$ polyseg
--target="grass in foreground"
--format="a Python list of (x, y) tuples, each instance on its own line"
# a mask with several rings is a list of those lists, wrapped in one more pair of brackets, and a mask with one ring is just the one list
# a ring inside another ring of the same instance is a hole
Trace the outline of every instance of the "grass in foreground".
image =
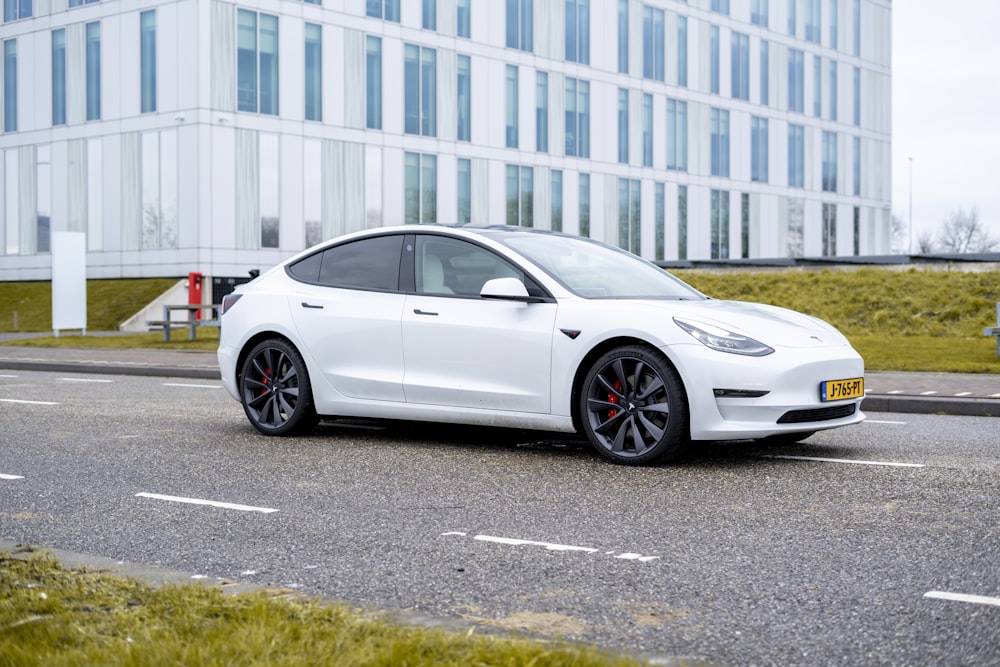
[(264, 592), (231, 596), (217, 589), (196, 585), (152, 587), (139, 582), (99, 572), (67, 569), (51, 557), (35, 556), (23, 561), (0, 553), (0, 665), (126, 665), (144, 666), (171, 665), (377, 665), (414, 667), (450, 665), (615, 666), (625, 667), (645, 664), (635, 659), (611, 655), (591, 648), (402, 626), (343, 606), (310, 599), (275, 597)]

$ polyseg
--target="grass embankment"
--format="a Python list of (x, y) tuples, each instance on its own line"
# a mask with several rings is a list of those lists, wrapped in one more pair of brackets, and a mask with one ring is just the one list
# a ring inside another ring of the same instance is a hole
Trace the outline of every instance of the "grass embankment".
[[(868, 370), (883, 370), (1000, 373), (995, 339), (982, 336), (982, 327), (995, 325), (996, 303), (1000, 301), (1000, 271), (972, 272), (932, 270), (867, 268), (854, 270), (791, 270), (769, 271), (737, 270), (683, 270), (674, 273), (714, 298), (746, 300), (779, 305), (820, 317), (844, 332), (865, 359)], [(88, 330), (112, 330), (174, 283), (172, 279), (88, 281)], [(17, 311), (20, 331), (46, 331), (51, 329), (51, 295), (49, 283), (0, 283), (0, 331), (12, 331), (13, 312)], [(161, 334), (141, 334), (115, 337), (73, 336), (34, 339), (11, 344), (63, 346), (137, 347), (214, 350), (217, 345), (217, 329), (199, 329), (197, 341), (188, 341), (186, 330), (177, 330), (171, 343), (163, 343)]]
[(809, 314), (830, 322), (846, 335), (865, 360), (867, 369), (880, 370), (1000, 373), (1000, 360), (996, 353), (996, 339), (982, 336), (983, 327), (996, 325), (996, 303), (1000, 301), (1000, 271), (976, 272), (866, 268), (854, 270), (719, 271), (690, 270), (673, 272), (703, 292), (716, 298), (753, 301), (778, 305)]
[(26, 561), (0, 554), (0, 665), (32, 666), (87, 665), (247, 665), (354, 665), (423, 667), (455, 665), (612, 666), (629, 667), (644, 664), (637, 660), (613, 655), (591, 648), (406, 627), (378, 617), (314, 599), (278, 597), (267, 592), (229, 596), (218, 589), (197, 585), (151, 587), (140, 582), (94, 571), (67, 569), (51, 558), (33, 557)]

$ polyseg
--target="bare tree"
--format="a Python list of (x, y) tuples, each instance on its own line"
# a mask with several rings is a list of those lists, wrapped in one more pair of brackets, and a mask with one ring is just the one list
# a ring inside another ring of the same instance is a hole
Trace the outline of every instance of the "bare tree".
[(917, 250), (919, 254), (926, 254), (934, 252), (935, 248), (934, 236), (932, 232), (924, 231), (917, 238)]
[(973, 207), (970, 211), (966, 212), (962, 207), (951, 213), (943, 223), (939, 235), (939, 243), (944, 252), (961, 254), (990, 252), (1000, 248), (1000, 239), (993, 238), (980, 220), (977, 208)]

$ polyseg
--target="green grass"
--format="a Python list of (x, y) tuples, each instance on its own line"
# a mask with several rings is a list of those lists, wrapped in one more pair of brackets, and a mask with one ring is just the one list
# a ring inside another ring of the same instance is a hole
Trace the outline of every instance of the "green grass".
[(314, 599), (281, 597), (265, 591), (229, 596), (217, 588), (193, 585), (155, 587), (104, 572), (65, 568), (53, 558), (34, 556), (22, 561), (0, 553), (0, 666), (42, 666), (111, 665), (148, 667), (183, 665), (190, 666), (295, 666), (304, 665), (413, 667), (487, 665), (519, 666), (628, 667), (644, 664), (638, 660), (564, 642), (547, 642), (404, 626), (382, 617)]
[[(996, 339), (982, 336), (982, 328), (996, 324), (996, 303), (1000, 301), (1000, 271), (967, 272), (927, 269), (866, 268), (845, 270), (681, 270), (673, 273), (714, 298), (754, 301), (778, 305), (814, 315), (833, 324), (850, 338), (871, 370), (886, 370), (1000, 373), (1000, 359), (996, 354)], [(171, 279), (88, 281), (88, 330), (111, 330), (176, 282)], [(51, 327), (51, 296), (49, 283), (0, 283), (0, 332), (12, 330), (12, 312), (18, 311), (20, 331), (48, 331)], [(178, 330), (171, 343), (163, 343), (161, 334), (106, 337), (64, 335), (9, 343), (34, 346), (103, 347), (136, 347), (215, 350), (217, 343), (217, 329), (199, 329), (196, 341), (186, 341), (186, 331)]]
[(214, 351), (218, 349), (219, 330), (216, 326), (196, 329), (196, 340), (188, 341), (188, 330), (184, 328), (174, 328), (170, 342), (164, 342), (162, 332), (127, 334), (109, 336), (85, 335), (71, 332), (62, 332), (59, 337), (48, 336), (36, 338), (17, 339), (3, 342), (4, 345), (31, 347), (52, 347), (130, 349), (134, 348)]

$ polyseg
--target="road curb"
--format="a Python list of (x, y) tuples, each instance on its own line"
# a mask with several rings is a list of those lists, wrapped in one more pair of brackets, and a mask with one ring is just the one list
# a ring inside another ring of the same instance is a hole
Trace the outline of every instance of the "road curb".
[(158, 366), (128, 364), (46, 361), (32, 360), (0, 359), (0, 368), (8, 370), (22, 370), (67, 373), (83, 373), (115, 375), (166, 377), (221, 380), (219, 368), (207, 367)]
[(926, 397), (895, 395), (869, 395), (863, 400), (861, 410), (868, 412), (887, 412), (960, 416), (1000, 417), (1000, 400), (983, 398)]

